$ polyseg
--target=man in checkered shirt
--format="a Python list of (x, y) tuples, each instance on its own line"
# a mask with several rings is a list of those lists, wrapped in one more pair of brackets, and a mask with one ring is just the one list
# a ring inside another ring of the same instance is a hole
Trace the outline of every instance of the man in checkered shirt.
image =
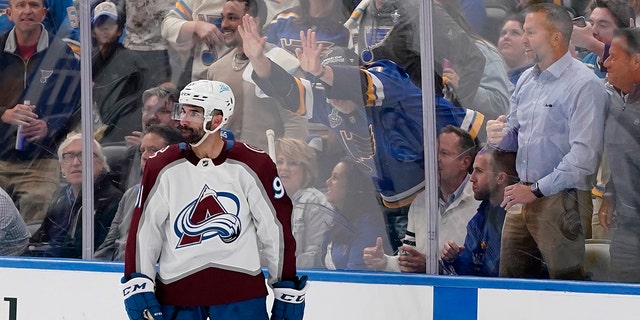
[(27, 247), (30, 234), (27, 229), (25, 222), (13, 202), (10, 196), (0, 187), (0, 256), (15, 255), (21, 255)]

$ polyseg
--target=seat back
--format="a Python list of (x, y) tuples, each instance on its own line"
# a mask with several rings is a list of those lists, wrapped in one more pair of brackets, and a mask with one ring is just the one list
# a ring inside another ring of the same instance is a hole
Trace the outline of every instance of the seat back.
[(610, 240), (606, 239), (587, 239), (585, 242), (585, 254), (584, 267), (587, 279), (595, 281), (609, 281), (609, 269), (610, 253), (609, 255)]

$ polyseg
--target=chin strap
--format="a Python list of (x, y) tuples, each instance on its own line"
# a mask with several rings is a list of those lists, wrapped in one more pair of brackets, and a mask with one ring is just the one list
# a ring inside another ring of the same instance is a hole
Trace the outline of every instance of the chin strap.
[[(203, 143), (207, 138), (209, 135), (214, 133), (218, 131), (222, 128), (223, 124), (221, 122), (221, 124), (216, 127), (216, 128), (212, 130), (207, 130), (205, 127), (205, 133), (201, 139), (196, 143), (194, 144), (189, 144), (193, 147), (197, 147)], [(206, 125), (202, 125), (205, 126), (206, 128)]]

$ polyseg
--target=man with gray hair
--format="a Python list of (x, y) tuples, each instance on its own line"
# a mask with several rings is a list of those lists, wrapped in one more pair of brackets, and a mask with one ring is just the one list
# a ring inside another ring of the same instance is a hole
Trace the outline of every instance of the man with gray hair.
[[(610, 105), (605, 128), (605, 143), (611, 169), (610, 181), (606, 184), (602, 209), (599, 213), (600, 224), (607, 230), (615, 223), (617, 229), (613, 234), (610, 249), (610, 279), (614, 281), (640, 282), (640, 195), (636, 187), (640, 176), (640, 168), (637, 158), (640, 142), (640, 129), (637, 124), (640, 114), (640, 52), (640, 28), (629, 28), (617, 29), (611, 42), (610, 55), (604, 63), (608, 70), (608, 81), (607, 88), (610, 93)], [(615, 220), (611, 220), (615, 208)]]

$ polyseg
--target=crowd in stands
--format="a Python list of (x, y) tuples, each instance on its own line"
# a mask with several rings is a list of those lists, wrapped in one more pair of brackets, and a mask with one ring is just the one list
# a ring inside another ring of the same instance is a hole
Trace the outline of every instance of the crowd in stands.
[[(235, 109), (220, 135), (228, 143), (243, 143), (270, 153), (293, 206), (292, 225), (298, 268), (424, 273), (427, 269), (426, 249), (435, 240), (440, 251), (440, 274), (590, 280), (584, 262), (589, 239), (611, 244), (609, 277), (603, 280), (640, 282), (640, 196), (634, 188), (640, 174), (635, 154), (640, 148), (640, 30), (634, 26), (640, 11), (640, 1), (610, 0), (433, 0), (433, 62), (420, 61), (420, 0), (181, 0), (173, 4), (165, 0), (97, 0), (91, 4), (91, 80), (81, 79), (77, 14), (65, 1), (5, 0), (6, 12), (0, 16), (0, 74), (0, 98), (0, 255), (82, 258), (83, 161), (93, 160), (94, 259), (122, 262), (144, 166), (155, 153), (170, 145), (191, 140), (194, 130), (180, 123), (179, 92), (192, 80), (217, 80), (231, 87)], [(438, 212), (429, 212), (425, 193), (425, 167), (437, 166)], [(94, 126), (93, 157), (83, 154), (81, 112), (91, 108)], [(435, 128), (423, 122), (423, 83), (434, 84), (429, 111), (435, 115)], [(81, 109), (80, 85), (91, 82), (93, 106)], [(436, 146), (424, 145), (425, 129), (437, 136)], [(438, 221), (438, 237), (425, 233), (432, 218)], [(426, 163), (425, 148), (436, 150), (437, 163)], [(423, 81), (424, 63), (430, 63), (432, 81)]]

